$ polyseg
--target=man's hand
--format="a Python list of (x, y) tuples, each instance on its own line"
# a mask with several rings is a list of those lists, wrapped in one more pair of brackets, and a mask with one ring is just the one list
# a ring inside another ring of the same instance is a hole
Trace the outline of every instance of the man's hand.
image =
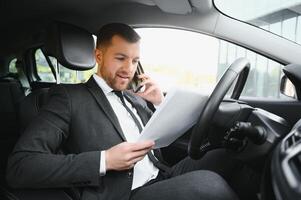
[(143, 141), (145, 142), (140, 142), (134, 143), (124, 142), (114, 146), (109, 149), (105, 151), (106, 163), (106, 169), (107, 171), (112, 170), (116, 170), (118, 171), (125, 170), (133, 168), (136, 163), (144, 158), (145, 155), (151, 150), (155, 143), (152, 141)]
[(135, 93), (139, 96), (145, 99), (146, 100), (150, 101), (151, 103), (155, 105), (159, 105), (163, 100), (164, 96), (159, 87), (150, 77), (144, 74), (140, 74), (142, 75), (138, 75), (138, 78), (143, 80), (141, 84), (143, 86), (145, 86), (145, 88), (143, 92), (141, 92)]

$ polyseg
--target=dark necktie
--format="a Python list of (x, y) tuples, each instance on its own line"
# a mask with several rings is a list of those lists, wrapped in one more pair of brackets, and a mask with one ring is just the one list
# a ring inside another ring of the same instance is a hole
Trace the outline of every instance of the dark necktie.
[[(113, 90), (113, 91), (120, 99), (124, 107), (125, 107), (128, 112), (132, 117), (139, 130), (140, 134), (141, 133), (143, 128), (142, 127), (139, 121), (131, 109), (127, 106), (125, 102), (124, 97), (121, 91), (117, 91)], [(147, 154), (150, 159), (154, 164), (156, 166), (161, 169), (165, 167), (163, 166), (162, 168), (161, 164), (162, 165), (154, 155), (150, 152), (147, 153)]]
[(138, 128), (140, 133), (141, 133), (143, 128), (142, 127), (139, 121), (131, 109), (127, 106), (125, 102), (124, 97), (121, 91), (113, 91), (120, 99), (123, 105), (126, 109), (133, 119)]

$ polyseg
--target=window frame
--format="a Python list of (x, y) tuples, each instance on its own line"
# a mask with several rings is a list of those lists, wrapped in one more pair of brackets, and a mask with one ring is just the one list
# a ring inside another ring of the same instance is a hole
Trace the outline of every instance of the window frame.
[[(249, 51), (253, 53), (257, 58), (258, 56), (262, 57), (267, 60), (267, 63), (272, 62), (276, 63), (282, 67), (286, 64), (282, 62), (281, 62), (262, 53), (257, 52), (257, 51), (250, 48), (246, 47), (241, 44), (238, 44), (232, 41), (230, 41), (226, 39), (212, 35), (207, 34), (202, 32), (191, 30), (184, 29), (180, 28), (170, 27), (136, 27), (136, 29), (145, 29), (149, 28), (156, 29), (173, 29), (181, 31), (193, 32), (201, 35), (205, 35), (215, 39), (220, 43), (221, 42), (225, 42), (235, 46), (236, 49), (240, 48), (245, 50), (247, 52)], [(277, 92), (278, 96), (276, 97), (258, 97), (268, 100), (272, 100), (281, 101), (286, 99), (282, 98), (282, 94), (280, 90), (280, 79), (282, 74), (283, 74), (282, 70), (278, 70), (280, 71), (279, 74), (280, 74), (278, 82), (278, 88)], [(268, 72), (269, 71), (266, 71), (264, 77), (266, 77)], [(251, 97), (253, 96), (242, 96), (245, 98)], [(218, 52), (219, 51), (221, 51), (219, 46)], [(219, 59), (221, 55), (218, 55)], [(143, 38), (143, 35), (140, 36)], [(268, 64), (266, 65), (270, 65), (272, 64)], [(274, 66), (270, 66), (268, 67), (272, 67)], [(229, 66), (231, 64), (230, 62)]]

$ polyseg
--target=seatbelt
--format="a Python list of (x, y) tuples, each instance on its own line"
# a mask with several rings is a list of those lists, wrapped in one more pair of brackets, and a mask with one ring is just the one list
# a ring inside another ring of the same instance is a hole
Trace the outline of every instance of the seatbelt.
[[(135, 115), (131, 110), (126, 104), (124, 98), (124, 97), (121, 91), (116, 91), (114, 90), (115, 95), (119, 97), (123, 105), (126, 109), (128, 112), (132, 117), (139, 130), (140, 134), (141, 133), (143, 129), (139, 121)], [(150, 152), (147, 153), (147, 154), (149, 158), (153, 163), (155, 166), (164, 171), (167, 172), (169, 171), (169, 168), (163, 164)]]

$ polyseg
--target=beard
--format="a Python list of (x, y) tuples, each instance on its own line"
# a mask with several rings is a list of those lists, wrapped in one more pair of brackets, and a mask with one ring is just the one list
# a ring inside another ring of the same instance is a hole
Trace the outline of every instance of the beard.
[(119, 80), (119, 76), (118, 78), (116, 75), (113, 77), (103, 77), (107, 84), (114, 90), (120, 91), (127, 90), (129, 87), (132, 80), (132, 78), (131, 78), (127, 80)]
[[(134, 73), (130, 73), (123, 70), (119, 70), (115, 72), (112, 72), (108, 70), (102, 70), (107, 68), (100, 68), (99, 74), (101, 75), (101, 76), (110, 87), (114, 90), (120, 91), (127, 90), (130, 84), (133, 79), (134, 75)], [(124, 79), (122, 78), (123, 76), (124, 78)]]

